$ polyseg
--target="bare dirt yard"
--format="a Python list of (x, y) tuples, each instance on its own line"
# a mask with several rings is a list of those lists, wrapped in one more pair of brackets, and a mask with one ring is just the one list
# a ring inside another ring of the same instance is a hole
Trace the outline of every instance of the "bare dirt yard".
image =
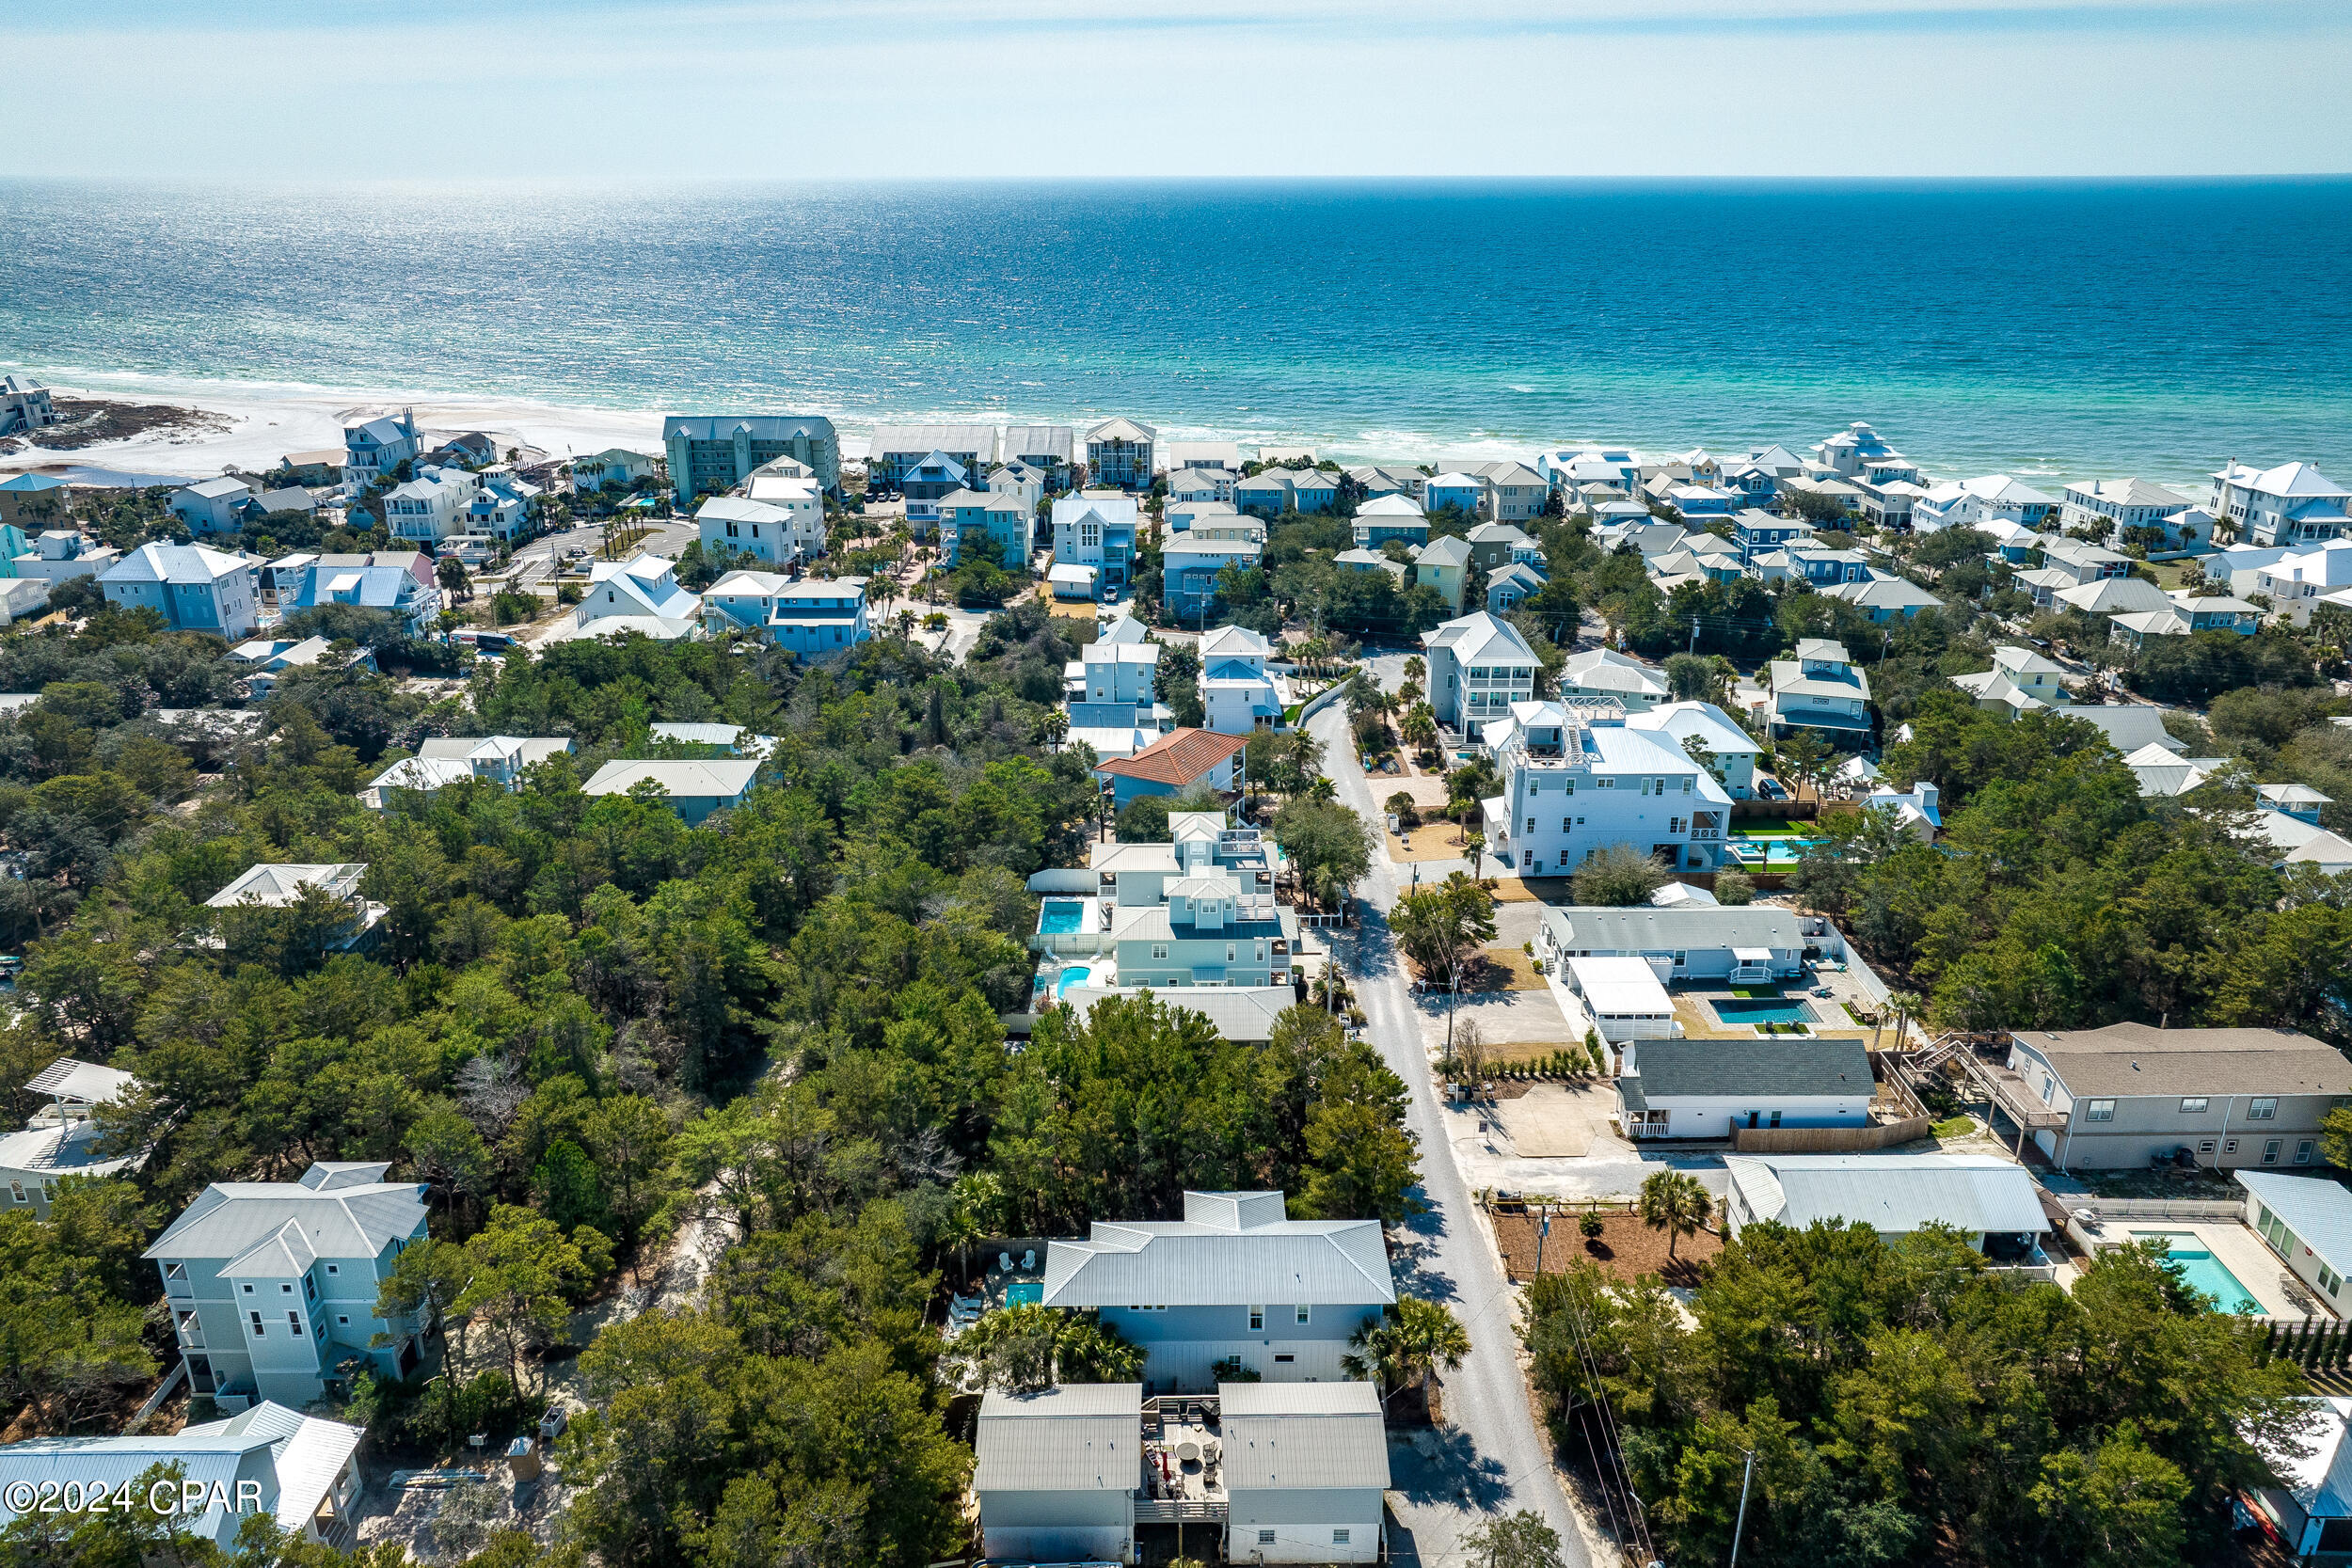
[[(1669, 1286), (1694, 1287), (1700, 1280), (1699, 1265), (1720, 1254), (1724, 1244), (1718, 1234), (1706, 1230), (1675, 1239), (1674, 1257), (1669, 1259), (1667, 1233), (1648, 1227), (1632, 1212), (1602, 1209), (1603, 1234), (1590, 1243), (1580, 1234), (1576, 1216), (1552, 1215), (1549, 1236), (1542, 1241), (1544, 1272), (1564, 1273), (1571, 1257), (1588, 1258), (1613, 1278), (1629, 1283), (1646, 1275), (1659, 1275)], [(1493, 1224), (1508, 1277), (1516, 1282), (1534, 1278), (1537, 1253), (1537, 1220), (1531, 1215), (1495, 1214)]]

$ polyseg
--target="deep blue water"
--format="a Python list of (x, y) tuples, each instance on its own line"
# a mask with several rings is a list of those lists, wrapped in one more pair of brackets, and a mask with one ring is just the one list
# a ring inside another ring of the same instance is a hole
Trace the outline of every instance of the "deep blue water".
[(0, 182), (0, 360), (70, 381), (75, 371), (501, 396), (627, 408), (825, 410), (848, 427), (909, 415), (1079, 420), (1121, 412), (1178, 432), (1303, 440), (1349, 456), (1527, 451), (1552, 441), (1608, 438), (1654, 449), (1808, 443), (1860, 417), (1934, 471), (2192, 478), (2228, 459), (2311, 459), (2352, 472), (2351, 182), (2151, 184), (1261, 183), (1086, 185), (258, 187)]

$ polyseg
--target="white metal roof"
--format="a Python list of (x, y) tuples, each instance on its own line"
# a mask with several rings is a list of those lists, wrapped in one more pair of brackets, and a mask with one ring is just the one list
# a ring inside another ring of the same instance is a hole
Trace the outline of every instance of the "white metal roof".
[(119, 1099), (136, 1081), (131, 1073), (62, 1056), (25, 1084), (24, 1088), (29, 1093), (88, 1104), (108, 1103)]
[(1597, 1015), (1606, 1018), (1648, 1017), (1672, 1017), (1672, 1000), (1646, 960), (1636, 957), (1604, 958), (1569, 958), (1565, 961), (1578, 991), (1584, 996)]
[(2265, 1171), (2235, 1171), (2236, 1180), (2283, 1221), (2291, 1232), (2330, 1267), (2340, 1273), (2352, 1266), (2352, 1195), (2333, 1180)]
[(308, 1245), (319, 1257), (373, 1259), (392, 1241), (415, 1235), (425, 1215), (421, 1185), (382, 1181), (389, 1164), (314, 1164), (298, 1182), (229, 1182), (210, 1184), (141, 1256), (151, 1259), (227, 1259), (239, 1258), (276, 1234), (291, 1221), (299, 1224)]
[(1085, 1241), (1054, 1241), (1049, 1246), (1044, 1295), (1046, 1305), (1075, 1307), (1139, 1305), (1214, 1306), (1247, 1304), (1367, 1305), (1391, 1303), (1396, 1298), (1378, 1221), (1295, 1221), (1283, 1218), (1281, 1195), (1186, 1193), (1184, 1220), (1096, 1223)]
[(976, 1491), (1133, 1492), (1141, 1480), (1141, 1386), (1131, 1384), (1060, 1386), (1023, 1395), (993, 1389), (984, 1397), (976, 1432)]
[(2031, 1176), (2022, 1165), (1990, 1155), (1844, 1154), (1840, 1155), (1725, 1156), (1731, 1180), (1757, 1216), (1802, 1228), (1820, 1219), (1836, 1224), (1860, 1221), (1882, 1234), (1906, 1234), (1931, 1223), (1946, 1223), (1965, 1233), (2025, 1233), (2049, 1230)]
[(1224, 1477), (1228, 1491), (1325, 1489), (1385, 1490), (1391, 1481), (1381, 1404), (1371, 1383), (1344, 1382), (1219, 1384)]
[(618, 760), (605, 764), (582, 787), (582, 793), (593, 796), (626, 794), (641, 782), (656, 782), (674, 799), (731, 798), (748, 789), (761, 764), (756, 760), (709, 759), (706, 760)]

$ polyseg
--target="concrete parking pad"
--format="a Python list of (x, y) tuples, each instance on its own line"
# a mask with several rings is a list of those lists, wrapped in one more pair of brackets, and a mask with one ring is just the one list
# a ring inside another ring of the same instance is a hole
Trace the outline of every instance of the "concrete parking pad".
[(1489, 1114), (1502, 1123), (1515, 1153), (1521, 1157), (1582, 1157), (1590, 1151), (1597, 1137), (1608, 1132), (1609, 1118), (1618, 1101), (1613, 1088), (1604, 1085), (1574, 1085), (1543, 1082), (1531, 1087), (1524, 1095), (1496, 1102)]

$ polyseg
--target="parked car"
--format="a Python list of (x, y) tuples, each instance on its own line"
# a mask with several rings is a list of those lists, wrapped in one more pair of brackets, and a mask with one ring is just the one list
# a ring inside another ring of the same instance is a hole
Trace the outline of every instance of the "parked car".
[(1758, 794), (1767, 800), (1783, 800), (1789, 799), (1788, 791), (1775, 779), (1768, 775), (1759, 775), (1756, 779), (1756, 789)]

